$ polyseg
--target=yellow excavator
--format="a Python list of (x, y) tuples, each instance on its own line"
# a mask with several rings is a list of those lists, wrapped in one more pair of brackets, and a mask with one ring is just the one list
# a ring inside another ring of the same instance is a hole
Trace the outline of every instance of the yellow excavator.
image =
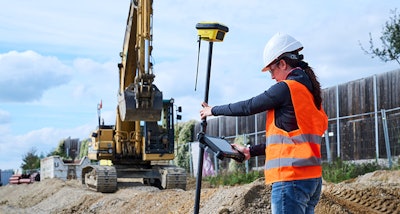
[(100, 118), (98, 128), (91, 135), (91, 142), (89, 143), (88, 154), (89, 159), (101, 162), (107, 160), (113, 164), (105, 165), (100, 164), (88, 166), (82, 169), (82, 183), (91, 189), (100, 192), (115, 192), (117, 188), (117, 179), (124, 178), (141, 178), (146, 185), (151, 185), (163, 189), (177, 188), (186, 189), (186, 174), (185, 170), (169, 163), (175, 157), (174, 152), (174, 99), (164, 100), (162, 93), (153, 83), (154, 79), (152, 57), (152, 23), (153, 15), (152, 0), (131, 0), (122, 52), (120, 54), (122, 62), (118, 64), (119, 72), (118, 104), (115, 125), (108, 125), (100, 124)]

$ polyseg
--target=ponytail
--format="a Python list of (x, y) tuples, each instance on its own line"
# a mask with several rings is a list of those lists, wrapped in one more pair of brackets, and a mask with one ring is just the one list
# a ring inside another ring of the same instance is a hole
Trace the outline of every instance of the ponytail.
[(313, 96), (315, 106), (319, 109), (321, 109), (322, 103), (321, 91), (321, 87), (319, 82), (313, 70), (308, 64), (307, 62), (303, 61), (303, 55), (299, 55), (298, 53), (293, 53), (298, 56), (297, 59), (293, 59), (286, 57), (281, 58), (284, 59), (287, 64), (293, 68), (298, 67), (305, 71), (305, 72), (310, 79), (312, 84), (312, 90), (311, 92)]

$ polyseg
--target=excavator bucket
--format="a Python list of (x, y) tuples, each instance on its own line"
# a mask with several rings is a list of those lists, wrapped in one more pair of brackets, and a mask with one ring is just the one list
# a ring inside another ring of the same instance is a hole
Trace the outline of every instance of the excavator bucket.
[(138, 94), (135, 89), (128, 88), (122, 93), (118, 95), (118, 100), (119, 104), (118, 104), (120, 115), (121, 121), (157, 121), (161, 120), (161, 114), (163, 107), (162, 92), (154, 85), (152, 85), (152, 90), (148, 93), (152, 93), (146, 98), (138, 97)]

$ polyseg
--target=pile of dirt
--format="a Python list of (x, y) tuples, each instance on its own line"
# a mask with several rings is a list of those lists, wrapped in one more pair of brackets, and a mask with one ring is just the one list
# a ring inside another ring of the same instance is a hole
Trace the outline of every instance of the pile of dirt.
[(357, 178), (337, 184), (325, 184), (320, 201), (316, 209), (316, 213), (387, 213), (389, 214), (396, 213), (400, 213), (400, 193), (400, 170), (394, 171), (388, 171), (381, 170), (366, 174)]
[[(184, 191), (179, 189), (163, 190), (137, 183), (133, 185), (121, 185), (116, 193), (107, 194), (99, 193), (84, 189), (79, 181), (75, 180), (64, 181), (57, 179), (50, 179), (31, 184), (0, 186), (0, 213), (156, 213), (160, 214), (167, 213), (193, 213), (195, 191), (194, 178), (188, 181), (188, 190)], [(377, 171), (352, 180), (338, 184), (324, 184), (321, 200), (316, 209), (316, 213), (400, 213), (400, 208), (396, 208), (400, 201), (400, 171)], [(262, 178), (252, 183), (240, 186), (211, 188), (207, 183), (203, 183), (202, 187), (200, 205), (200, 213), (270, 213), (270, 197), (271, 187), (265, 185)]]

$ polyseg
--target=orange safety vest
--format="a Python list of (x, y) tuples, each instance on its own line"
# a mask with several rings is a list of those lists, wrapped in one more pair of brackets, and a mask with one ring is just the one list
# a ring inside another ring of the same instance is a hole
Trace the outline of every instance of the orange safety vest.
[(289, 88), (297, 122), (299, 128), (295, 130), (288, 132), (279, 128), (275, 124), (275, 115), (274, 110), (267, 110), (266, 131), (266, 158), (264, 171), (265, 177), (265, 182), (269, 184), (274, 182), (298, 180), (322, 177), (321, 154), (320, 149), (322, 136), (327, 128), (328, 123), (328, 119), (322, 107), (319, 111), (315, 106), (313, 97), (309, 90), (302, 84), (293, 80), (284, 80)]

